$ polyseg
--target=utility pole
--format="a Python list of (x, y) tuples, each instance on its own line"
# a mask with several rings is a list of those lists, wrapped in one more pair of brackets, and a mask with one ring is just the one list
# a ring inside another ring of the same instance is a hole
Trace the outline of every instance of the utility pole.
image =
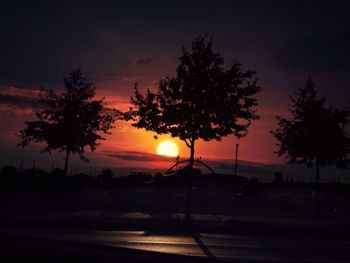
[(236, 175), (237, 177), (237, 168), (238, 154), (238, 150), (239, 144), (236, 144), (235, 162), (234, 177), (237, 178)]

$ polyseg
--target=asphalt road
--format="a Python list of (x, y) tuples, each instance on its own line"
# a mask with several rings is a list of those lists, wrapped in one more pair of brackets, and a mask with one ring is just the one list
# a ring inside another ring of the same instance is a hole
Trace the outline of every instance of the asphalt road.
[(39, 229), (6, 229), (1, 232), (33, 237), (99, 245), (111, 247), (119, 247), (174, 254), (203, 257), (227, 261), (240, 262), (330, 262), (334, 263), (341, 262), (350, 262), (350, 241), (344, 240), (311, 239), (307, 238), (290, 239), (253, 237), (240, 235), (212, 234), (207, 233), (183, 234), (179, 234), (139, 231), (70, 231)]

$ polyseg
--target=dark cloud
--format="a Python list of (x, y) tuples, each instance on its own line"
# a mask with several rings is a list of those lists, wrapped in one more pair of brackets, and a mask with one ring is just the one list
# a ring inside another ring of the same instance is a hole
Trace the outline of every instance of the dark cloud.
[[(310, 34), (320, 31), (343, 34), (347, 30), (350, 19), (348, 4), (337, 3), (333, 4), (317, 2), (317, 9), (313, 1), (301, 4), (290, 1), (248, 1), (223, 1), (219, 4), (215, 1), (166, 1), (155, 0), (146, 2), (138, 1), (92, 1), (82, 3), (81, 1), (38, 1), (5, 1), (0, 8), (0, 28), (2, 41), (0, 41), (0, 83), (4, 85), (47, 86), (61, 84), (62, 76), (77, 66), (81, 66), (85, 74), (126, 76), (135, 74), (135, 64), (147, 66), (155, 62), (151, 57), (143, 57), (135, 61), (135, 57), (154, 53), (160, 61), (164, 55), (176, 57), (182, 45), (186, 45), (197, 35), (204, 32), (214, 33), (224, 50), (246, 55), (240, 48), (252, 43), (258, 43), (266, 47), (277, 38), (287, 39), (296, 36), (295, 32), (304, 32)], [(238, 61), (246, 62), (239, 57)]]
[[(7, 70), (4, 70), (0, 79), (0, 85), (22, 86), (23, 87), (35, 87), (35, 86), (39, 87), (49, 85), (57, 85), (63, 83), (63, 74), (61, 75), (41, 75), (40, 73), (36, 74), (30, 73), (26, 73), (21, 72), (21, 73), (17, 75), (14, 73), (18, 72), (14, 70), (11, 72)], [(28, 72), (31, 70), (29, 69), (28, 68)], [(2, 69), (1, 65), (0, 69)]]
[[(0, 44), (0, 81), (1, 85), (40, 86), (62, 85), (62, 75), (70, 72), (73, 68), (82, 67), (83, 72), (87, 75), (91, 74), (104, 76), (126, 75), (119, 72), (120, 65), (127, 63), (121, 50), (122, 48), (117, 33), (110, 33), (110, 23), (102, 18), (102, 10), (97, 11), (96, 5), (82, 7), (76, 4), (65, 4), (57, 2), (50, 5), (46, 3), (36, 3), (28, 4), (24, 2), (3, 7), (0, 11), (0, 30), (2, 34), (2, 40)], [(100, 18), (90, 19), (98, 15)], [(104, 5), (98, 4), (99, 8)], [(114, 32), (119, 30), (114, 28)]]
[(305, 71), (308, 73), (320, 72), (343, 71), (350, 70), (350, 35), (342, 35), (344, 36), (328, 37), (315, 37), (292, 39), (285, 42), (277, 54), (277, 60), (283, 65), (294, 70)]
[(0, 87), (0, 104), (4, 104), (22, 108), (32, 108), (30, 109), (39, 108), (40, 106), (39, 99), (39, 95), (42, 91), (39, 89), (28, 89), (16, 87)]
[(137, 151), (123, 151), (119, 152), (107, 151), (102, 152), (108, 156), (124, 160), (139, 161), (147, 161), (145, 162), (152, 161), (158, 161), (156, 162), (162, 161), (167, 162), (175, 160), (175, 158), (173, 157), (160, 156), (160, 155), (150, 153)]
[[(0, 85), (12, 86), (33, 87), (49, 87), (63, 86), (64, 82), (64, 76), (69, 74), (68, 73), (72, 70), (79, 67), (72, 67), (70, 68), (66, 67), (67, 71), (66, 72), (62, 72), (62, 74), (52, 75), (40, 75), (40, 72), (36, 75), (32, 73), (24, 74), (17, 76), (15, 74), (9, 73), (7, 75), (3, 75), (0, 79)], [(135, 81), (136, 77), (134, 76), (126, 76), (124, 77), (116, 75), (110, 74), (86, 74), (84, 69), (82, 69), (83, 73), (87, 79), (87, 80), (92, 82), (96, 84), (101, 82), (110, 81)]]
[(149, 58), (140, 58), (136, 60), (136, 64), (142, 66), (146, 66), (151, 64), (153, 60), (151, 57), (147, 57)]
[(24, 108), (39, 108), (40, 106), (40, 104), (37, 99), (31, 98), (29, 97), (19, 96), (1, 95), (0, 93), (0, 104), (8, 104), (12, 106), (16, 106)]

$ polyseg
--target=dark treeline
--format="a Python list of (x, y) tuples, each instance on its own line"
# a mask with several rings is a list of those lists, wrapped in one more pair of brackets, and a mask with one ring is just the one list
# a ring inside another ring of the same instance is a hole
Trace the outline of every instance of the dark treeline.
[[(148, 214), (171, 213), (186, 213), (187, 179), (186, 173), (166, 176), (159, 174), (154, 175), (143, 173), (134, 173), (124, 177), (114, 177), (110, 169), (104, 170), (96, 177), (80, 173), (73, 176), (65, 176), (62, 169), (54, 169), (50, 174), (40, 169), (28, 169), (18, 173), (15, 167), (5, 165), (0, 172), (0, 184), (1, 206), (2, 212), (11, 216), (34, 214), (43, 214), (55, 212), (103, 211), (116, 212), (140, 212)], [(314, 213), (314, 198), (312, 194), (313, 184), (290, 180), (286, 181), (278, 179), (271, 183), (261, 183), (256, 177), (250, 180), (240, 176), (234, 177), (230, 175), (220, 174), (201, 174), (199, 170), (193, 174), (193, 191), (191, 203), (193, 213), (230, 215), (234, 214), (261, 215), (310, 216)], [(321, 184), (322, 212), (327, 215), (350, 214), (350, 185), (335, 183)]]

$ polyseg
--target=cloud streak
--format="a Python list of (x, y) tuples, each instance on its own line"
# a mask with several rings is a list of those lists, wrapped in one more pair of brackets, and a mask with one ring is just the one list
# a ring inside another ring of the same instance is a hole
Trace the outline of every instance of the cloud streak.
[(168, 157), (150, 153), (146, 152), (136, 151), (118, 151), (120, 152), (112, 151), (102, 151), (102, 153), (110, 157), (121, 159), (121, 160), (136, 161), (148, 162), (152, 161), (159, 162), (170, 162), (175, 160), (175, 158), (173, 157)]
[(29, 89), (13, 87), (1, 87), (0, 90), (0, 104), (2, 104), (2, 108), (8, 106), (13, 108), (14, 107), (30, 109), (39, 108), (40, 104), (38, 100), (38, 97), (42, 90), (38, 89)]

